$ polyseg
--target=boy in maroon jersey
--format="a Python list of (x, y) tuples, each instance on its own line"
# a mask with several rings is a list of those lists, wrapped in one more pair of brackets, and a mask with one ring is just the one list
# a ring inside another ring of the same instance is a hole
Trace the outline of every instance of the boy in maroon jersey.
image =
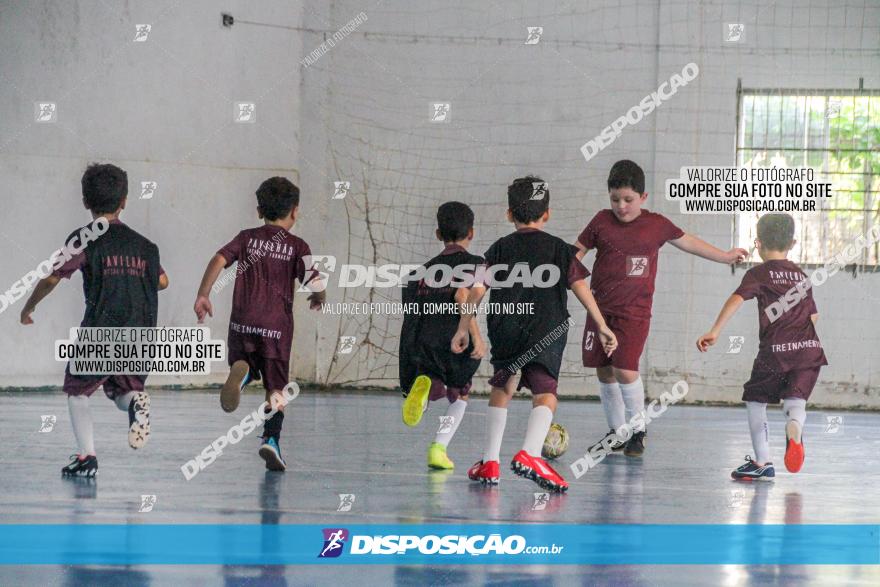
[[(568, 489), (568, 483), (541, 458), (541, 450), (556, 411), (558, 378), (571, 319), (567, 309), (568, 290), (572, 291), (591, 317), (598, 322), (597, 344), (611, 354), (617, 344), (613, 333), (608, 329), (585, 280), (589, 273), (576, 256), (572, 246), (543, 230), (550, 216), (549, 191), (541, 178), (529, 176), (515, 180), (508, 188), (508, 219), (517, 230), (492, 244), (485, 254), (486, 270), (493, 275), (484, 281), (478, 277), (472, 287), (452, 342), (452, 352), (461, 353), (467, 349), (475, 307), (490, 286), (490, 303), (530, 306), (534, 311), (515, 314), (488, 313), (487, 322), (494, 376), (489, 380), (491, 392), (487, 414), (488, 434), (483, 458), (472, 466), (468, 473), (470, 479), (486, 484), (498, 484), (500, 476), (500, 451), (507, 418), (507, 406), (515, 390), (528, 386), (533, 395), (533, 407), (529, 417), (523, 446), (510, 463), (515, 474), (533, 480), (548, 491), (563, 492)], [(542, 284), (514, 279), (518, 269), (532, 275), (555, 275)], [(518, 385), (514, 374), (521, 373)]]
[(782, 399), (786, 420), (786, 449), (784, 461), (789, 472), (798, 472), (802, 467), (804, 456), (802, 434), (806, 416), (806, 403), (817, 380), (821, 366), (828, 364), (814, 326), (818, 316), (809, 279), (797, 265), (787, 259), (788, 252), (794, 245), (794, 220), (789, 214), (765, 214), (758, 221), (756, 246), (763, 263), (752, 268), (746, 272), (740, 285), (725, 303), (711, 330), (697, 339), (697, 348), (703, 353), (716, 342), (723, 327), (745, 301), (757, 297), (759, 313), (759, 349), (749, 381), (744, 384), (743, 399), (746, 403), (755, 459), (747, 455), (746, 463), (732, 472), (733, 479), (752, 480), (772, 480), (776, 475), (769, 457), (769, 438), (766, 410), (767, 403), (777, 403)]
[[(605, 445), (616, 451), (623, 449), (627, 456), (640, 457), (644, 453), (646, 430), (644, 421), (633, 417), (645, 411), (644, 388), (639, 372), (639, 362), (649, 330), (659, 249), (667, 242), (684, 251), (719, 263), (733, 264), (742, 261), (748, 254), (744, 249), (735, 248), (725, 252), (683, 231), (663, 216), (642, 208), (647, 198), (644, 172), (635, 162), (623, 160), (612, 165), (607, 182), (611, 207), (596, 214), (575, 242), (579, 260), (590, 249), (597, 249), (590, 285), (602, 314), (620, 343), (612, 358), (595, 342), (598, 330), (595, 322), (588, 317), (584, 333), (582, 352), (583, 366), (596, 368), (602, 404), (610, 430), (596, 445)], [(634, 423), (632, 436), (627, 440), (614, 432), (629, 421)]]
[[(193, 308), (201, 324), (207, 314), (213, 317), (213, 308), (209, 298), (212, 287), (222, 270), (238, 261), (228, 335), (228, 361), (231, 367), (229, 376), (221, 391), (221, 408), (230, 413), (238, 407), (242, 388), (252, 379), (262, 379), (267, 401), (279, 410), (265, 422), (262, 445), (259, 452), (269, 470), (284, 471), (286, 467), (279, 446), (279, 438), (284, 418), (282, 392), (288, 383), (289, 366), (293, 329), (292, 301), (295, 280), (306, 283), (306, 260), (312, 255), (305, 241), (289, 232), (296, 222), (299, 202), (299, 188), (285, 178), (273, 177), (263, 182), (256, 192), (259, 217), (264, 220), (264, 226), (244, 230), (217, 252), (206, 268)], [(320, 309), (325, 300), (325, 291), (316, 291), (307, 297), (311, 309)], [(322, 289), (316, 285), (312, 291)], [(310, 279), (311, 286), (317, 280)]]

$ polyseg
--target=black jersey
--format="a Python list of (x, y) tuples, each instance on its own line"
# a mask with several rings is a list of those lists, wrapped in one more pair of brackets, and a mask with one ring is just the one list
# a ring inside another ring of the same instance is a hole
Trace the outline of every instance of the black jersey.
[[(109, 224), (106, 232), (87, 244), (85, 248), (56, 271), (55, 276), (68, 277), (79, 268), (83, 274), (83, 286), (86, 308), (80, 327), (155, 327), (157, 322), (158, 296), (158, 282), (161, 271), (158, 247), (149, 240), (118, 220)], [(80, 234), (81, 229), (72, 233), (65, 242), (69, 242)]]
[[(480, 361), (469, 356), (473, 349), (472, 342), (463, 353), (458, 354), (451, 352), (451, 341), (457, 329), (460, 315), (454, 307), (456, 293), (462, 289), (451, 285), (459, 280), (449, 279), (449, 285), (432, 286), (424, 279), (409, 281), (403, 291), (402, 300), (410, 309), (417, 308), (416, 312), (409, 311), (405, 313), (400, 339), (399, 355), (400, 383), (402, 389), (408, 390), (416, 376), (421, 374), (438, 377), (449, 387), (462, 387), (468, 383), (479, 366)], [(465, 265), (470, 273), (484, 263), (483, 259), (466, 251), (462, 246), (450, 245), (440, 254), (424, 264), (426, 271), (438, 264), (446, 264), (451, 269), (427, 273), (434, 276), (434, 282), (441, 282), (441, 275), (451, 276), (452, 269)]]
[[(492, 311), (487, 316), (488, 335), (491, 346), (491, 363), (496, 370), (532, 363), (542, 364), (555, 379), (558, 375), (567, 336), (569, 314), (567, 307), (567, 293), (571, 283), (590, 274), (577, 259), (573, 247), (561, 239), (538, 229), (522, 228), (494, 242), (485, 254), (487, 268), (499, 265), (507, 266), (506, 270), (494, 271), (492, 283), (486, 284), (490, 287), (489, 308), (496, 308), (495, 304), (532, 304), (533, 313), (507, 313)], [(521, 279), (512, 279), (511, 273), (522, 275), (524, 267), (514, 268), (525, 264), (535, 279), (531, 287), (527, 287)], [(547, 277), (550, 273), (548, 266), (557, 268), (553, 273), (559, 277), (548, 287), (536, 287), (540, 283), (547, 284)], [(510, 285), (493, 285), (510, 280)]]

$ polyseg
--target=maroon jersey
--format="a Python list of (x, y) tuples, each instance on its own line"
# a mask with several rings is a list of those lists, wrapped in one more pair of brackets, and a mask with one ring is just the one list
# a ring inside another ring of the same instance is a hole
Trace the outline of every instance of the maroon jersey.
[(597, 252), (590, 285), (603, 315), (650, 319), (655, 282), (659, 249), (668, 241), (683, 237), (685, 233), (662, 215), (645, 210), (631, 222), (626, 223), (619, 221), (610, 209), (599, 211), (579, 236), (578, 241), (588, 249), (596, 248)]
[(759, 350), (754, 367), (758, 371), (774, 371), (781, 373), (799, 369), (807, 369), (828, 364), (810, 316), (818, 312), (810, 289), (805, 290), (805, 297), (784, 312), (772, 313), (776, 320), (772, 321), (766, 309), (770, 305), (784, 297), (786, 293), (808, 277), (794, 262), (784, 259), (767, 261), (750, 269), (746, 272), (740, 285), (734, 293), (746, 300), (757, 298), (759, 311)]
[(267, 224), (258, 228), (244, 230), (217, 252), (226, 259), (226, 267), (238, 261), (229, 328), (228, 342), (230, 350), (243, 350), (260, 353), (265, 358), (289, 360), (293, 329), (292, 303), (295, 278), (303, 282), (306, 270), (304, 256), (312, 254), (306, 242), (281, 227)]

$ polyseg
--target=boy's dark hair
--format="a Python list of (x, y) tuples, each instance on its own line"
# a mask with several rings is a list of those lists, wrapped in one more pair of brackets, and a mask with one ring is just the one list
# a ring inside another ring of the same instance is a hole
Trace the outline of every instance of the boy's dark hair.
[(644, 172), (640, 166), (631, 160), (620, 160), (613, 165), (609, 173), (607, 184), (609, 190), (627, 187), (640, 194), (645, 193), (645, 176)]
[(437, 224), (440, 235), (444, 242), (455, 242), (466, 238), (474, 223), (474, 214), (471, 208), (463, 203), (454, 201), (444, 203), (438, 208), (437, 215)]
[(299, 205), (300, 189), (286, 178), (277, 176), (265, 180), (259, 187), (256, 192), (259, 210), (265, 219), (273, 221), (287, 216), (293, 208)]
[(508, 186), (508, 207), (515, 221), (525, 224), (538, 220), (548, 210), (550, 195), (549, 188), (544, 180), (536, 176), (528, 176), (516, 179)]
[(794, 239), (795, 224), (792, 215), (781, 213), (773, 213), (771, 214), (766, 214), (759, 219), (757, 225), (757, 237), (765, 248), (775, 251), (787, 251), (791, 246)]
[(85, 205), (93, 214), (103, 214), (117, 211), (128, 194), (128, 181), (126, 172), (117, 166), (110, 164), (101, 164), (93, 163), (87, 167), (81, 179), (82, 194)]

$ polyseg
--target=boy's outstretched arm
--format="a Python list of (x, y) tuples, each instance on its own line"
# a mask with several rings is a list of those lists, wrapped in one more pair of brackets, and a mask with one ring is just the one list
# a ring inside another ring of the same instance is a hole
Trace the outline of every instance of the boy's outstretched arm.
[(207, 266), (202, 279), (194, 306), (194, 310), (197, 316), (199, 324), (203, 323), (206, 315), (213, 317), (213, 308), (209, 298), (211, 290), (218, 277), (226, 264), (226, 258), (219, 254), (215, 254)]
[(38, 303), (48, 295), (57, 285), (60, 282), (61, 278), (53, 275), (49, 275), (39, 281), (31, 295), (30, 295), (23, 308), (20, 317), (20, 323), (26, 325), (33, 324), (33, 320), (30, 315), (33, 313)]
[[(477, 306), (485, 294), (486, 290), (485, 285), (478, 283), (474, 283), (463, 305), (459, 324), (456, 332), (451, 342), (451, 350), (457, 354), (462, 352), (467, 348), (469, 341), (469, 334), (472, 328), (471, 324), (476, 324), (475, 315)], [(475, 339), (475, 352), (477, 348), (477, 344)]]
[(724, 251), (712, 245), (693, 235), (686, 234), (682, 237), (669, 241), (672, 245), (681, 250), (694, 255), (710, 260), (721, 263), (728, 264), (740, 263), (748, 258), (749, 252), (742, 248), (733, 248), (728, 251)]
[(729, 320), (738, 310), (741, 306), (744, 300), (739, 294), (732, 294), (726, 301), (710, 331), (699, 337), (696, 344), (698, 349), (702, 352), (706, 352), (710, 346), (715, 344), (720, 333), (724, 326)]
[(570, 288), (577, 298), (587, 311), (589, 315), (597, 325), (599, 336), (606, 354), (610, 356), (617, 347), (618, 343), (615, 334), (608, 328), (604, 319), (592, 293), (584, 279), (579, 279), (570, 284)]

